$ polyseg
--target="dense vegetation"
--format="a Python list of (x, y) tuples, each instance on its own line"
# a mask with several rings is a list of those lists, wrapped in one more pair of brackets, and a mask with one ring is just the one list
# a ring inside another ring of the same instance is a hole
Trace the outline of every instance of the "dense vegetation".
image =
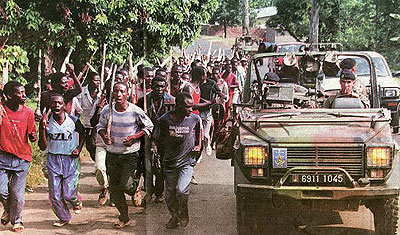
[[(10, 77), (25, 82), (21, 75), (31, 69), (34, 78), (34, 71), (37, 66), (37, 56), (39, 48), (46, 52), (50, 48), (56, 63), (55, 68), (59, 69), (63, 59), (71, 46), (75, 50), (71, 59), (77, 65), (84, 65), (94, 50), (98, 49), (94, 62), (98, 66), (101, 60), (101, 52), (103, 43), (107, 43), (108, 47), (107, 60), (111, 62), (121, 63), (132, 52), (136, 60), (144, 56), (151, 62), (155, 62), (155, 58), (167, 54), (172, 46), (179, 46), (190, 43), (199, 35), (201, 23), (207, 23), (218, 4), (218, 0), (154, 0), (150, 1), (134, 0), (39, 0), (32, 1), (25, 0), (5, 0), (0, 2), (0, 48), (6, 40), (6, 50), (0, 50), (0, 72), (4, 66), (7, 58), (12, 65)], [(30, 81), (29, 76), (24, 76)], [(31, 66), (27, 66), (29, 61)]]

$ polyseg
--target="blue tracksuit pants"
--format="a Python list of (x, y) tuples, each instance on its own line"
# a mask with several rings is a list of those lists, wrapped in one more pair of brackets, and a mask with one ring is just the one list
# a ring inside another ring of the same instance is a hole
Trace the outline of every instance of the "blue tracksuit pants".
[(53, 211), (58, 218), (63, 221), (71, 221), (71, 215), (67, 206), (67, 201), (74, 207), (80, 205), (82, 200), (78, 194), (78, 185), (79, 181), (80, 167), (79, 158), (73, 158), (68, 155), (54, 155), (50, 153), (48, 155), (48, 161), (47, 165), (49, 177), (48, 179), (49, 187), (49, 194), (50, 204)]

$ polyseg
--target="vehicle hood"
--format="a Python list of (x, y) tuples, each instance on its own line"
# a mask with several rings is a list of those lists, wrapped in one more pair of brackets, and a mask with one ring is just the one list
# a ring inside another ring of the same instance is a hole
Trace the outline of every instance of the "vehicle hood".
[(301, 115), (294, 117), (282, 117), (270, 118), (262, 120), (254, 121), (254, 118), (240, 120), (240, 136), (242, 142), (250, 144), (253, 142), (286, 143), (364, 143), (372, 141), (376, 143), (392, 142), (392, 138), (390, 132), (389, 119), (383, 115), (373, 118), (347, 117), (340, 117), (321, 115), (313, 115), (306, 117)]

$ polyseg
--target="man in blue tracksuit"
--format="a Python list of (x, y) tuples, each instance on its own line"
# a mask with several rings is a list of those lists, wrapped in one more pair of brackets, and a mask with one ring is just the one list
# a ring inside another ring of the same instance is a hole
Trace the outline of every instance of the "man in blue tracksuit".
[[(59, 221), (56, 221), (53, 225), (57, 227), (61, 227), (69, 223), (71, 219), (71, 215), (68, 209), (66, 202), (71, 204), (75, 213), (80, 213), (82, 206), (81, 198), (78, 197), (78, 186), (80, 170), (79, 156), (84, 142), (85, 130), (82, 124), (77, 117), (68, 115), (64, 110), (65, 104), (64, 99), (61, 95), (55, 94), (50, 99), (51, 115), (45, 114), (40, 122), (39, 129), (39, 146), (41, 150), (48, 149), (48, 161), (47, 165), (49, 177), (48, 179), (50, 204)], [(79, 140), (77, 135), (79, 133)]]

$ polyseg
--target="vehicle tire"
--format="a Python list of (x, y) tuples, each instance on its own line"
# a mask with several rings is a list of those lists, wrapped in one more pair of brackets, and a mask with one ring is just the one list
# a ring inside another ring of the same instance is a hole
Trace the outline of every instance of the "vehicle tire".
[(398, 133), (399, 131), (399, 115), (400, 115), (399, 111), (399, 107), (398, 106), (397, 111), (393, 116), (392, 119), (393, 133)]
[(247, 200), (243, 197), (238, 195), (236, 197), (236, 215), (237, 229), (237, 233), (240, 235), (251, 234), (255, 234), (259, 233), (258, 229), (257, 229), (259, 225), (257, 223), (255, 215), (254, 217), (255, 211), (253, 211), (254, 207), (249, 204), (249, 202), (254, 200)]
[(236, 195), (236, 209), (237, 231), (239, 235), (250, 235), (263, 234), (291, 234), (295, 228), (295, 223), (297, 216), (297, 214), (287, 210), (283, 209), (277, 210), (272, 207), (272, 202), (264, 199), (258, 198), (247, 198)]
[(397, 234), (398, 221), (399, 205), (399, 196), (395, 196), (397, 197), (390, 198), (373, 200), (368, 206), (374, 216), (375, 232), (378, 235), (393, 235)]

